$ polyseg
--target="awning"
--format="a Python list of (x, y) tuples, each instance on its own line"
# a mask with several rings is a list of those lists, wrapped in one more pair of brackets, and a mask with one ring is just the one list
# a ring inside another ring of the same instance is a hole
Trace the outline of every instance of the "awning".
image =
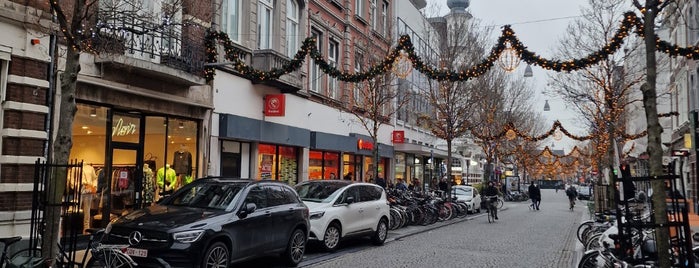
[[(415, 155), (430, 156), (431, 151), (433, 155), (435, 157), (445, 158), (448, 157), (447, 151), (435, 148), (433, 148), (417, 144), (407, 143), (394, 143), (393, 146), (395, 152), (401, 152), (415, 154)], [(454, 157), (454, 155), (451, 156)]]

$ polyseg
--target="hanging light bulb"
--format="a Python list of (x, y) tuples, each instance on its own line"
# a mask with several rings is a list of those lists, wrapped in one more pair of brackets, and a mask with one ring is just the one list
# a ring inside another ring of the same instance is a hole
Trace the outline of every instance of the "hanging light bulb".
[(179, 122), (179, 124), (178, 128), (183, 129), (184, 127), (184, 123), (183, 122)]
[(544, 111), (550, 111), (550, 106), (547, 99), (546, 101), (545, 99)]
[(96, 108), (92, 107), (94, 108), (91, 108), (90, 113), (90, 117), (96, 117), (97, 115), (97, 113)]

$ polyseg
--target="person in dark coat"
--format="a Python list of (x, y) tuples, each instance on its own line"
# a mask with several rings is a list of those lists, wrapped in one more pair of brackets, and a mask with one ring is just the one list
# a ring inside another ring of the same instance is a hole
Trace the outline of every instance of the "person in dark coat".
[(377, 179), (376, 178), (375, 184), (379, 185), (380, 186), (385, 189), (387, 188), (387, 184), (385, 179), (381, 176), (381, 174), (380, 173)]
[(540, 188), (531, 181), (529, 188), (528, 186), (529, 197), (531, 198), (532, 202), (532, 208), (540, 211), (539, 207), (541, 199), (541, 195)]

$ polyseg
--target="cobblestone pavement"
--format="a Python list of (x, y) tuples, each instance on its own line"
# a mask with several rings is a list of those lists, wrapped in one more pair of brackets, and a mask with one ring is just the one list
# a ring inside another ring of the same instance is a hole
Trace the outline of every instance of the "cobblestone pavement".
[(424, 232), (399, 238), (381, 247), (369, 247), (361, 251), (343, 255), (306, 267), (558, 267), (574, 267), (576, 239), (574, 233), (582, 217), (585, 206), (579, 206), (572, 212), (568, 210), (566, 196), (560, 191), (556, 194), (554, 190), (542, 190), (543, 199), (540, 211), (530, 211), (527, 202), (518, 203), (512, 202), (505, 203), (508, 209), (499, 213), (500, 220), (493, 224), (488, 223), (484, 213), (470, 219)]
[[(528, 208), (529, 202), (506, 202), (503, 210), (498, 213), (500, 220), (490, 225), (484, 212), (461, 219), (457, 219), (428, 226), (411, 226), (391, 231), (385, 245), (380, 247), (374, 247), (367, 239), (358, 239), (344, 242), (341, 249), (334, 253), (326, 253), (310, 244), (304, 260), (298, 267), (379, 267), (383, 268), (398, 267), (575, 267), (582, 252), (574, 233), (582, 219), (586, 219), (586, 207), (579, 202), (574, 211), (568, 210), (567, 198), (562, 191), (543, 189), (541, 210), (533, 211)], [(236, 267), (282, 267), (273, 257), (234, 265)]]

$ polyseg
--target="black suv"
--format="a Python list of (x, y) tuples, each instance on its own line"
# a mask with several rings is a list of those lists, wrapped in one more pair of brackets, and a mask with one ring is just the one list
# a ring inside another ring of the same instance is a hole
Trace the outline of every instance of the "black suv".
[(303, 259), (309, 230), (309, 210), (299, 198), (294, 189), (283, 183), (272, 181), (257, 181), (238, 179), (214, 178), (201, 178), (187, 185), (150, 207), (138, 210), (121, 217), (109, 224), (105, 231), (104, 244), (114, 244), (129, 245), (125, 250), (141, 267), (226, 267), (230, 264), (259, 256), (280, 255), (290, 265), (295, 266)]

